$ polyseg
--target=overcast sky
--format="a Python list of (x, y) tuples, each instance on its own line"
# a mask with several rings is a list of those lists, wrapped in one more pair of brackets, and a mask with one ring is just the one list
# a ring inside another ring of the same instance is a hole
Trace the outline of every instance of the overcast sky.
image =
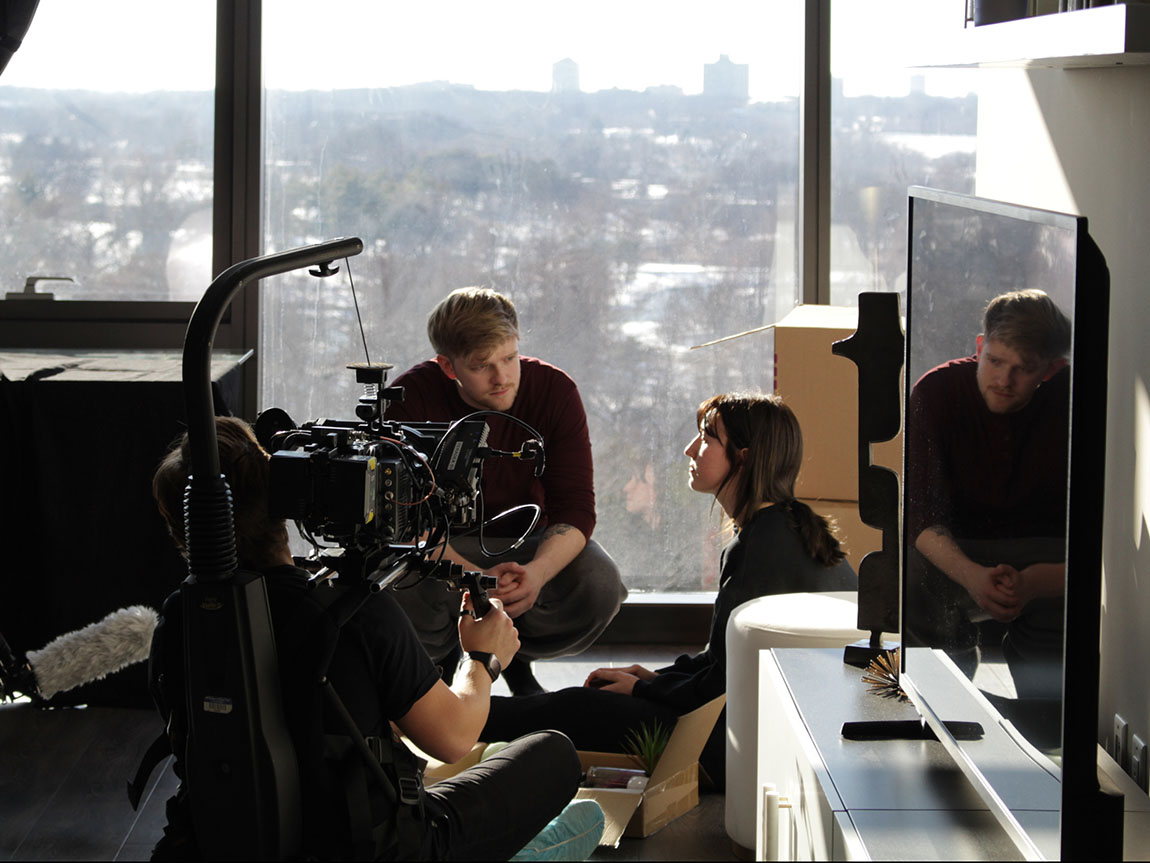
[[(802, 0), (590, 0), (568, 5), (550, 0), (402, 0), (264, 0), (265, 86), (289, 90), (395, 86), (440, 79), (490, 90), (550, 90), (552, 64), (568, 56), (579, 64), (581, 89), (588, 92), (615, 87), (636, 90), (671, 84), (690, 94), (702, 91), (702, 67), (725, 54), (734, 62), (749, 64), (752, 100), (767, 100), (796, 95), (799, 87)], [(150, 0), (44, 0), (22, 45), (0, 80), (0, 85), (139, 91), (158, 89), (203, 90), (213, 86), (214, 0), (181, 0), (180, 4)], [(962, 28), (964, 0), (835, 0), (832, 74), (847, 79), (847, 93), (864, 91), (895, 95), (906, 91), (906, 73), (889, 74), (931, 43), (920, 34)], [(945, 69), (927, 72), (928, 91), (944, 95), (965, 92), (967, 78)], [(919, 33), (919, 40), (903, 39), (905, 32)]]

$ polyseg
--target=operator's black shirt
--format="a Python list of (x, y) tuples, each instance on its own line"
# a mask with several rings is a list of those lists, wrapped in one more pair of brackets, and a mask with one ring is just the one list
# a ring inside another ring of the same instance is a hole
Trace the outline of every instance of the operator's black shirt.
[[(386, 723), (402, 718), (420, 698), (428, 692), (439, 678), (438, 671), (422, 646), (408, 618), (388, 590), (371, 595), (358, 611), (342, 628), (328, 675), (334, 687), (364, 734), (377, 736), (389, 733)], [(265, 571), (280, 661), (293, 661), (301, 625), (297, 603), (292, 601), (307, 593), (307, 573), (295, 567), (281, 566)], [(281, 669), (285, 702), (290, 706), (296, 682), (288, 669)]]
[[(349, 621), (340, 629), (327, 676), (364, 736), (390, 736), (389, 720), (401, 719), (440, 677), (406, 616), (389, 592), (372, 593)], [(178, 590), (167, 599), (154, 635), (149, 666), (149, 685), (169, 730), (175, 758), (173, 768), (182, 784), (167, 804), (168, 823), (152, 859), (198, 859), (183, 763), (187, 709), (185, 704), (182, 596)], [(314, 686), (317, 642), (314, 626), (318, 607), (308, 596), (307, 572), (292, 566), (280, 566), (264, 572), (276, 643), (286, 721), (294, 734), (309, 727), (309, 710), (316, 709), (318, 688)], [(307, 777), (308, 752), (300, 753), (305, 844), (333, 851), (344, 847), (331, 793), (320, 780)]]

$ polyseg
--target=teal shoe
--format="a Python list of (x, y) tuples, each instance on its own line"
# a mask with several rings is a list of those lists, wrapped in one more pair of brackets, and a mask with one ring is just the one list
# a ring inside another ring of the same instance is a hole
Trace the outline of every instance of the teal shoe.
[(583, 861), (588, 859), (598, 846), (605, 827), (604, 812), (596, 801), (587, 798), (573, 801), (521, 850), (512, 857), (512, 861)]

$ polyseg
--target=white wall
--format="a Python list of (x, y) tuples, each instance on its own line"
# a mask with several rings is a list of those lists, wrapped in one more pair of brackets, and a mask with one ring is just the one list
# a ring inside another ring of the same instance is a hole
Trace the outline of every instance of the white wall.
[(1100, 742), (1110, 733), (1113, 713), (1121, 713), (1134, 733), (1150, 743), (1150, 289), (1150, 66), (1036, 71), (985, 69), (979, 73), (977, 195), (1087, 216), (1091, 234), (1107, 258), (1111, 276), (1111, 289), (1104, 552)]

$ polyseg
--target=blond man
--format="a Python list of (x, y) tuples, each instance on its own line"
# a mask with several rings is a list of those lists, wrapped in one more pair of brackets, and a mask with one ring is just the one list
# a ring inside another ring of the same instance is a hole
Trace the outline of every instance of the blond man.
[[(478, 534), (453, 539), (446, 553), (450, 559), (498, 578), (498, 587), (492, 591), (517, 624), (522, 649), (504, 675), (513, 694), (531, 694), (542, 690), (531, 672), (530, 660), (577, 654), (591, 645), (617, 612), (626, 594), (615, 562), (591, 537), (596, 521), (592, 455), (585, 411), (574, 380), (556, 366), (520, 354), (517, 311), (507, 297), (491, 289), (471, 287), (453, 291), (431, 311), (426, 329), (436, 357), (410, 368), (393, 382), (405, 388), (405, 399), (388, 406), (388, 420), (450, 422), (477, 411), (504, 412), (520, 422), (489, 413), (483, 417), (490, 427), (490, 446), (503, 451), (517, 450), (530, 435), (523, 423), (540, 433), (546, 452), (545, 471), (536, 477), (535, 462), (501, 458), (486, 459), (482, 486), (485, 518), (528, 504), (539, 506), (540, 520), (527, 541), (513, 550), (509, 545), (530, 524), (527, 511), (491, 522)], [(431, 656), (444, 664), (445, 677), (453, 672), (458, 604), (442, 585), (428, 579), (415, 589), (396, 592)]]

